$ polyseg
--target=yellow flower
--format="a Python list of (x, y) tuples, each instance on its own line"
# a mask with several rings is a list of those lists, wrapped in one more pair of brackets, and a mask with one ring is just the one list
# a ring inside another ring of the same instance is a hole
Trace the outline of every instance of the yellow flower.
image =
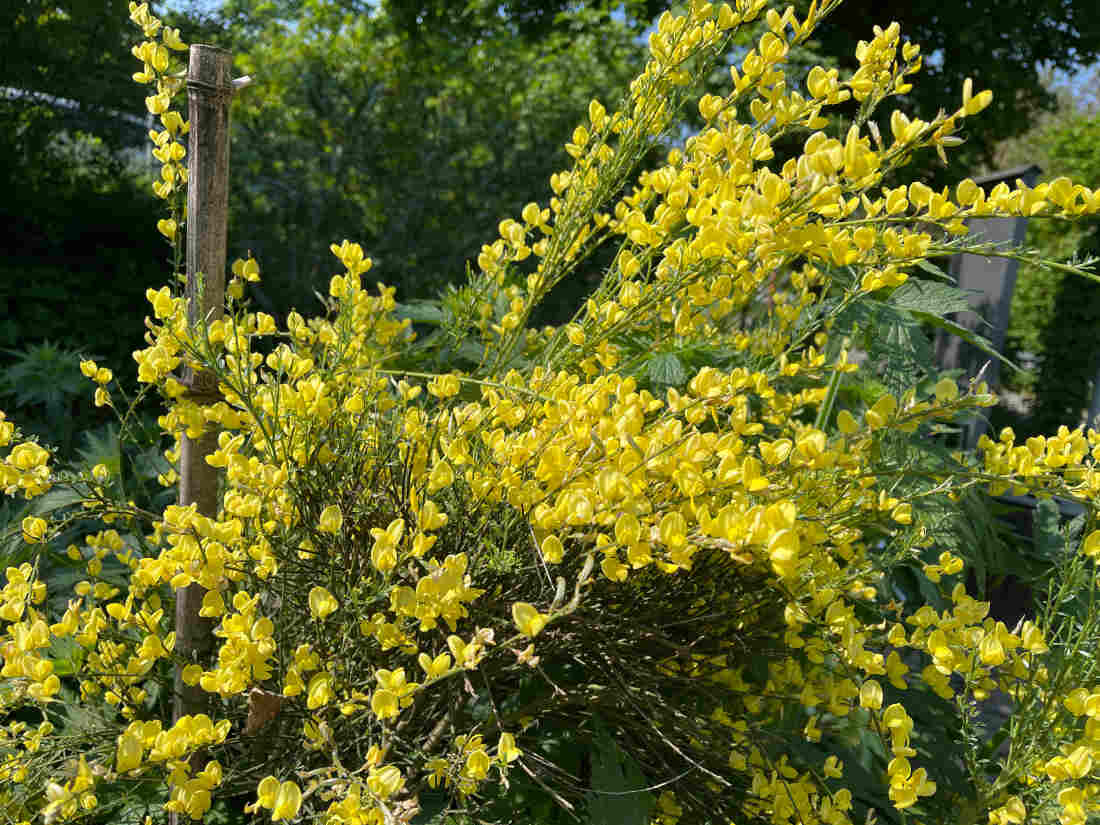
[(442, 653), (435, 657), (434, 659), (425, 653), (420, 653), (418, 659), (419, 664), (426, 674), (428, 679), (432, 679), (450, 672), (452, 661), (450, 655), (446, 653)]
[(941, 379), (935, 386), (933, 390), (937, 402), (941, 403), (946, 403), (955, 400), (958, 396), (958, 386), (955, 380), (946, 377)]
[(625, 512), (620, 515), (616, 521), (614, 531), (616, 541), (620, 544), (626, 546), (631, 546), (639, 542), (642, 530), (640, 522), (633, 513)]
[(40, 517), (28, 516), (22, 520), (21, 528), (22, 527), (23, 540), (27, 543), (39, 543), (43, 541), (48, 529), (48, 525), (46, 521)]
[(181, 676), (185, 684), (193, 686), (198, 684), (203, 674), (202, 665), (193, 663), (186, 666), (183, 670)]
[(374, 543), (371, 550), (371, 561), (375, 568), (383, 573), (387, 573), (397, 565), (397, 553), (404, 534), (405, 526), (405, 519), (398, 518), (390, 522), (386, 529), (376, 528), (371, 528), (371, 534), (374, 539)]
[(990, 825), (1021, 825), (1026, 821), (1027, 809), (1020, 797), (1012, 796), (998, 809), (990, 813)]
[(466, 761), (465, 772), (468, 777), (475, 780), (480, 780), (486, 777), (491, 764), (488, 754), (484, 750), (478, 749), (470, 752)]
[(269, 775), (259, 782), (257, 788), (257, 802), (253, 805), (247, 806), (245, 811), (253, 812), (259, 807), (267, 808), (269, 809), (273, 807), (280, 785), (276, 777)]
[(176, 307), (176, 302), (173, 298), (168, 287), (163, 287), (159, 290), (147, 289), (145, 294), (147, 299), (153, 307), (155, 317), (159, 320), (167, 319), (174, 314)]
[(822, 735), (821, 729), (817, 727), (818, 716), (814, 715), (809, 718), (804, 727), (803, 734), (809, 742), (819, 742)]
[(758, 492), (767, 489), (770, 485), (768, 478), (763, 475), (761, 462), (754, 458), (749, 457), (744, 459), (741, 470), (741, 481), (745, 488), (750, 492)]
[(320, 586), (316, 586), (311, 589), (308, 598), (309, 607), (312, 618), (317, 619), (323, 620), (338, 609), (339, 604), (329, 591)]
[(200, 608), (199, 615), (205, 617), (217, 617), (226, 614), (226, 608), (221, 593), (216, 590), (209, 590), (204, 594), (202, 604)]
[(399, 769), (392, 765), (371, 770), (367, 781), (368, 787), (375, 796), (381, 799), (386, 799), (395, 794), (404, 786), (405, 781)]
[(963, 109), (966, 115), (972, 116), (980, 112), (987, 107), (992, 102), (993, 94), (991, 90), (984, 90), (974, 97), (972, 94), (972, 78), (965, 78), (963, 90)]
[(550, 564), (556, 564), (562, 561), (564, 550), (562, 543), (556, 535), (552, 534), (546, 536), (543, 540), (540, 548), (543, 559)]
[(1088, 747), (1084, 746), (1078, 746), (1065, 758), (1066, 771), (1071, 778), (1075, 779), (1079, 779), (1089, 774), (1092, 768), (1093, 762), (1091, 753)]
[(231, 270), (234, 276), (250, 282), (255, 282), (260, 280), (260, 275), (258, 263), (254, 258), (249, 257), (248, 259), (238, 259), (233, 262)]
[(429, 394), (441, 399), (446, 399), (457, 395), (461, 388), (459, 377), (454, 374), (446, 374), (444, 375), (438, 375), (428, 382), (427, 387)]
[(298, 814), (301, 805), (302, 797), (301, 792), (296, 783), (288, 780), (280, 784), (273, 801), (271, 818), (273, 822), (295, 818)]
[(349, 272), (354, 275), (363, 274), (371, 268), (373, 263), (371, 259), (364, 256), (362, 247), (357, 243), (351, 242), (345, 239), (341, 245), (331, 244), (330, 249), (335, 256), (339, 258)]
[(612, 581), (623, 581), (628, 577), (629, 570), (621, 561), (616, 553), (610, 551), (601, 563), (601, 570), (608, 579)]
[(1048, 648), (1045, 642), (1042, 632), (1031, 620), (1026, 621), (1021, 629), (1021, 639), (1023, 647), (1030, 652), (1039, 654), (1047, 652)]
[[(146, 97), (145, 102), (148, 110), (151, 114), (158, 115), (162, 114), (169, 108), (170, 102), (169, 94), (163, 93)], [(164, 232), (158, 224), (158, 229)]]
[(892, 395), (884, 395), (865, 413), (865, 418), (869, 428), (873, 430), (880, 429), (892, 418), (897, 407), (897, 401)]
[(371, 700), (371, 710), (381, 720), (396, 717), (400, 712), (398, 696), (390, 690), (380, 688), (373, 693)]
[(470, 669), (476, 667), (481, 655), (482, 649), (480, 644), (475, 641), (468, 642), (453, 634), (447, 637), (448, 647), (454, 657), (455, 665)]
[(451, 465), (446, 461), (439, 461), (433, 468), (429, 476), (429, 482), (426, 490), (430, 494), (449, 486), (453, 483), (455, 477)]
[(343, 522), (343, 518), (341, 508), (337, 505), (333, 504), (325, 507), (321, 514), (319, 522), (319, 528), (321, 532), (335, 534), (340, 532)]
[(23, 442), (12, 449), (7, 460), (16, 468), (20, 470), (31, 470), (44, 465), (49, 457), (49, 453), (43, 448), (33, 442)]
[(983, 636), (979, 645), (979, 653), (981, 661), (984, 665), (994, 666), (1003, 664), (1006, 658), (1004, 649), (1002, 644), (996, 633), (990, 633)]
[(907, 689), (907, 684), (904, 677), (908, 672), (908, 667), (901, 659), (896, 650), (890, 652), (887, 658), (886, 665), (887, 677), (893, 687), (902, 690)]
[(768, 555), (775, 573), (781, 577), (788, 577), (793, 575), (797, 572), (800, 548), (800, 543), (797, 531), (790, 529), (782, 529), (775, 532), (768, 541)]
[(891, 517), (900, 524), (908, 524), (912, 523), (912, 505), (908, 502), (902, 502), (895, 507), (891, 513)]
[(512, 762), (519, 758), (521, 752), (516, 745), (514, 736), (510, 733), (502, 733), (499, 740), (497, 748), (497, 757), (500, 762), (507, 764)]
[(126, 733), (118, 737), (118, 745), (116, 755), (116, 770), (120, 773), (125, 773), (140, 766), (143, 755), (142, 738), (136, 733), (128, 729)]
[(1084, 540), (1081, 551), (1085, 556), (1092, 558), (1100, 555), (1100, 530), (1093, 530)]
[(538, 635), (545, 626), (549, 617), (539, 613), (533, 605), (525, 602), (515, 602), (512, 606), (512, 614), (514, 622), (520, 632), (532, 638)]
[(873, 710), (881, 709), (883, 700), (883, 693), (881, 685), (876, 680), (866, 680), (860, 687), (859, 697), (861, 706)]
[(181, 39), (179, 29), (165, 27), (162, 31), (162, 36), (164, 44), (169, 48), (175, 50), (184, 51), (188, 50), (188, 46)]
[(324, 706), (334, 698), (331, 674), (322, 671), (312, 676), (307, 689), (307, 708), (311, 710)]

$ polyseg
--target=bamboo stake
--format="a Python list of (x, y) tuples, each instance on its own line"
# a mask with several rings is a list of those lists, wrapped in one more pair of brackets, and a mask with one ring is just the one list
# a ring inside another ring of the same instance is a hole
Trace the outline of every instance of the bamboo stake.
[[(191, 45), (189, 55), (188, 88), (190, 120), (186, 236), (188, 319), (192, 327), (221, 317), (224, 306), (228, 187), (229, 137), (229, 104), (235, 87), (231, 77), (232, 54), (210, 45)], [(179, 503), (183, 506), (195, 504), (199, 513), (214, 519), (218, 510), (218, 470), (204, 461), (217, 447), (217, 431), (209, 431), (194, 440), (184, 436), (180, 454)], [(176, 652), (185, 663), (197, 662), (207, 665), (213, 646), (213, 620), (198, 616), (205, 591), (197, 582), (176, 590)], [(198, 685), (185, 685), (180, 666), (175, 675), (174, 719), (207, 711), (207, 693)], [(183, 378), (190, 398), (208, 404), (219, 397), (215, 376), (187, 369)]]

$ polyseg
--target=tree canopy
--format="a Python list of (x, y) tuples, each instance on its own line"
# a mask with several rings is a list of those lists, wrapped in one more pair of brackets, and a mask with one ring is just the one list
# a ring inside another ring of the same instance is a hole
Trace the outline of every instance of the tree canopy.
[(991, 89), (994, 100), (979, 122), (968, 124), (966, 145), (952, 155), (952, 174), (947, 178), (956, 179), (992, 161), (997, 142), (1026, 131), (1041, 111), (1054, 109), (1055, 98), (1041, 83), (1039, 64), (1066, 70), (1087, 65), (1100, 56), (1100, 17), (1092, 0), (972, 0), (945, 3), (933, 0), (845, 0), (815, 35), (820, 53), (836, 59), (842, 68), (856, 68), (855, 45), (858, 40), (871, 40), (868, 20), (897, 20), (904, 36), (921, 45), (925, 56), (924, 83), (917, 84), (898, 106), (924, 118), (934, 116), (944, 100), (961, 96), (964, 79), (972, 76), (975, 88)]
[(407, 8), (356, 14), (334, 1), (298, 5), (266, 20), (242, 2), (225, 8), (241, 70), (263, 78), (235, 106), (233, 234), (259, 256), (274, 289), (297, 290), (327, 276), (328, 239), (347, 235), (363, 242), (376, 258), (378, 277), (401, 287), (402, 295), (428, 294), (436, 284), (457, 282), (499, 222), (547, 191), (547, 179), (566, 157), (562, 145), (588, 101), (620, 89), (637, 70), (641, 54), (628, 25), (584, 9), (559, 16), (555, 25), (529, 37), (523, 20), (474, 6), (444, 24), (411, 22)]
[[(1090, 384), (1095, 378), (1100, 350), (1093, 342), (1100, 315), (1097, 284), (1033, 265), (1021, 265), (1014, 294), (1007, 342), (1009, 358), (1027, 364), (1031, 372), (1008, 375), (1012, 387), (1030, 397), (1027, 419), (1013, 422), (1018, 431), (1031, 434), (1077, 419), (1090, 402)], [(1044, 82), (1058, 100), (1058, 109), (1037, 119), (1029, 131), (998, 146), (995, 163), (1006, 168), (1026, 162), (1035, 162), (1042, 168), (1044, 181), (1067, 175), (1081, 181), (1100, 181), (1100, 105), (1075, 90), (1054, 83), (1051, 72)], [(1071, 225), (1064, 222), (1029, 222), (1027, 243), (1051, 259), (1063, 262), (1100, 255), (1100, 223), (1094, 219)], [(1079, 82), (1084, 89), (1095, 88), (1100, 68), (1095, 68)]]

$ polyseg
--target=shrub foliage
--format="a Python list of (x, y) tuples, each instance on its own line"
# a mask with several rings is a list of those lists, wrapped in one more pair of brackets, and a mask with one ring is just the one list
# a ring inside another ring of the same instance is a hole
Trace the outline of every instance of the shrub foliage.
[[(178, 460), (182, 441), (217, 431), (217, 449), (205, 460), (224, 471), (217, 514), (135, 504), (106, 464), (78, 472), (51, 465), (50, 451), (0, 421), (3, 488), (26, 498), (71, 492), (53, 512), (29, 516), (18, 526), (30, 560), (8, 568), (0, 602), (3, 808), (12, 819), (131, 818), (146, 805), (202, 820), (219, 800), (242, 799), (259, 819), (388, 824), (448, 816), (553, 818), (541, 801), (596, 821), (854, 823), (874, 814), (896, 822), (1082, 822), (1095, 805), (1100, 679), (1091, 652), (1100, 640), (1094, 562), (1100, 543), (1093, 504), (1100, 433), (1065, 430), (1018, 445), (1008, 430), (970, 456), (946, 448), (952, 425), (995, 402), (981, 381), (959, 382), (934, 371), (921, 324), (939, 324), (966, 299), (926, 259), (965, 250), (1029, 258), (1029, 252), (967, 244), (964, 219), (971, 216), (1075, 217), (1100, 210), (1100, 194), (1063, 178), (1034, 188), (880, 186), (919, 150), (952, 148), (965, 122), (991, 101), (965, 83), (961, 107), (926, 120), (895, 113), (888, 140), (867, 120), (882, 100), (907, 90), (921, 53), (891, 25), (860, 44), (853, 76), (814, 68), (800, 84), (782, 71), (789, 48), (805, 41), (836, 3), (813, 5), (805, 19), (740, 0), (663, 15), (650, 38), (651, 60), (616, 108), (594, 101), (566, 147), (574, 165), (553, 177), (550, 203), (528, 205), (483, 248), (467, 284), (429, 305), (398, 307), (389, 288), (363, 286), (372, 262), (355, 242), (331, 246), (343, 272), (332, 277), (323, 316), (288, 315), (285, 328), (241, 299), (260, 267), (252, 259), (235, 262), (225, 317), (190, 324), (184, 297), (151, 288), (148, 347), (135, 353), (140, 382), (162, 394), (169, 460)], [(974, 496), (1007, 491), (1078, 500), (1084, 513), (1063, 529), (1047, 510), (1038, 542), (1048, 561), (1033, 614), (1010, 629), (964, 586), (974, 549), (951, 539)], [(185, 121), (173, 110), (180, 37), (135, 3), (131, 14), (148, 39), (135, 48), (161, 129), (151, 133), (164, 170), (155, 192), (171, 206), (158, 229), (180, 244)], [(550, 291), (610, 244), (614, 263), (573, 321), (556, 328), (533, 328), (528, 318)], [(198, 583), (213, 641), (209, 657), (186, 661), (176, 650), (175, 591)], [(769, 31), (730, 71), (729, 93), (690, 101), (688, 89), (723, 56), (738, 27), (763, 15)], [(633, 181), (634, 163), (672, 134), (683, 106), (696, 104), (707, 126)], [(74, 524), (95, 525), (62, 550), (83, 572), (67, 592), (43, 573)], [(175, 674), (206, 696), (206, 712), (170, 717)], [(823, 110), (853, 98), (862, 108), (844, 136), (825, 135)], [(184, 367), (215, 374), (221, 398), (193, 397), (175, 372)], [(117, 403), (113, 374), (85, 361), (99, 405)], [(992, 740), (985, 705), (996, 694), (1017, 711)], [(807, 132), (800, 157), (776, 161), (772, 141)]]

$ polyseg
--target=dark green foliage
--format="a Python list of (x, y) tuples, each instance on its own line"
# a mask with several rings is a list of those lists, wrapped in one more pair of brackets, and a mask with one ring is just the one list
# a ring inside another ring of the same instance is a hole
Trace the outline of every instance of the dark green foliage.
[(1043, 362), (1035, 385), (1036, 405), (1029, 423), (1030, 433), (1054, 433), (1062, 424), (1073, 428), (1080, 424), (1082, 411), (1089, 406), (1091, 385), (1096, 374), (1100, 349), (1097, 333), (1100, 328), (1100, 284), (1071, 276), (1060, 279), (1053, 308), (1052, 322), (1045, 325), (1039, 338)]
[[(0, 132), (0, 162), (20, 168), (34, 169), (58, 132), (90, 131), (103, 136), (113, 147), (142, 136), (144, 111), (142, 96), (129, 78), (134, 69), (128, 45), (133, 34), (125, 0), (21, 0), (5, 5), (5, 13), (0, 16), (0, 43), (4, 43), (3, 58), (0, 62), (0, 86), (6, 89), (0, 96), (0, 118), (6, 125)], [(13, 193), (5, 188), (5, 200)]]
[(626, 825), (649, 825), (655, 802), (654, 796), (645, 788), (649, 784), (632, 757), (621, 749), (597, 716), (593, 722), (596, 730), (589, 758), (591, 762), (591, 791), (588, 796), (586, 808), (589, 820), (594, 823), (614, 821)]
[(159, 259), (133, 230), (146, 223), (153, 207), (152, 194), (142, 198), (118, 151), (127, 146), (142, 147), (145, 130), (142, 97), (130, 79), (133, 58), (128, 54), (131, 35), (126, 0), (65, 0), (59, 3), (30, 1), (17, 4), (18, 13), (0, 15), (0, 40), (5, 46), (0, 68), (0, 120), (6, 125), (0, 132), (0, 218), (5, 228), (0, 246), (0, 347), (14, 347), (41, 340), (77, 341), (104, 355), (118, 351), (118, 334), (109, 328), (111, 319), (133, 330), (134, 289), (141, 288)]
[[(4, 45), (0, 68), (0, 179), (0, 218), (5, 230), (0, 236), (0, 350), (27, 350), (50, 340), (63, 350), (95, 355), (124, 379), (135, 373), (131, 352), (141, 347), (146, 288), (161, 284), (168, 275), (168, 247), (153, 226), (162, 204), (151, 195), (149, 176), (153, 161), (147, 157), (148, 116), (143, 101), (145, 92), (130, 79), (137, 67), (129, 48), (141, 35), (129, 19), (128, 0), (25, 0), (0, 15), (0, 42)], [(50, 440), (69, 441), (76, 423), (102, 419), (84, 399), (68, 411), (78, 421)], [(6, 372), (19, 364), (17, 355), (0, 353), (0, 385), (12, 386), (22, 380)], [(14, 413), (10, 392), (0, 399), (0, 407)], [(186, 38), (196, 33), (195, 26), (183, 19)], [(21, 420), (47, 423), (32, 413)]]
[[(104, 358), (103, 365), (133, 374), (132, 351), (141, 347), (142, 320), (146, 314), (145, 290), (165, 272), (167, 248), (155, 232), (144, 230), (156, 207), (154, 199), (119, 169), (115, 181), (102, 180), (101, 190), (92, 192), (76, 175), (65, 181), (46, 175), (14, 184), (21, 170), (3, 169), (6, 196), (0, 206), (0, 217), (10, 229), (0, 247), (0, 347), (15, 348), (50, 339)], [(89, 172), (102, 169), (104, 179), (112, 172), (97, 163), (84, 168)]]
[[(1083, 410), (1088, 407), (1100, 357), (1100, 345), (1096, 332), (1100, 325), (1100, 284), (1048, 269), (1021, 264), (1006, 345), (1010, 357), (1016, 358), (1025, 353), (1037, 363), (1033, 375), (1009, 376), (1010, 386), (1035, 394), (1030, 416), (1013, 424), (1022, 436), (1053, 432), (1062, 424), (1073, 428), (1081, 423)], [(1091, 187), (1100, 184), (1100, 115), (1075, 110), (1037, 128), (1034, 139), (1046, 153), (1045, 181), (1065, 174)], [(1029, 222), (1027, 243), (1041, 250), (1044, 256), (1057, 261), (1082, 260), (1100, 256), (1100, 224), (1094, 218), (1075, 225), (1059, 221)]]
[(64, 452), (69, 451), (77, 426), (89, 423), (90, 413), (80, 416), (80, 398), (89, 387), (88, 381), (79, 370), (80, 353), (66, 350), (47, 341), (39, 345), (32, 345), (24, 351), (6, 350), (3, 355), (12, 363), (0, 376), (0, 409), (18, 411), (27, 422), (31, 432), (54, 441)]
[[(975, 345), (988, 351), (990, 344), (981, 337), (959, 327), (948, 319), (947, 315), (968, 307), (966, 291), (944, 283), (913, 277), (896, 289), (886, 300), (868, 299), (846, 308), (837, 320), (834, 332), (852, 336), (853, 344), (862, 348), (869, 360), (874, 364), (885, 391), (898, 395), (929, 380), (933, 383), (940, 377), (935, 361), (929, 329), (941, 328), (952, 334), (962, 334)], [(874, 395), (861, 399), (871, 404), (878, 396)], [(848, 387), (850, 391), (860, 392), (854, 387)]]
[[(944, 168), (932, 152), (917, 161), (927, 177), (938, 185), (951, 183), (992, 162), (997, 141), (1026, 132), (1037, 113), (1054, 108), (1055, 98), (1043, 85), (1036, 67), (1039, 63), (1066, 71), (1089, 64), (1100, 54), (1100, 21), (1094, 0), (979, 0), (963, 3), (946, 3), (934, 0), (846, 0), (815, 33), (815, 51), (830, 58), (843, 69), (856, 69), (855, 45), (858, 40), (872, 40), (872, 22), (885, 27), (891, 20), (900, 23), (902, 36), (920, 44), (925, 58), (919, 81), (898, 106), (909, 115), (931, 119), (939, 109), (960, 105), (964, 79), (972, 76), (975, 90), (989, 88), (995, 93), (991, 106), (965, 126), (966, 144), (951, 152), (951, 166)], [(884, 136), (889, 136), (889, 107), (878, 113)], [(795, 4), (804, 11), (810, 0), (800, 0)]]
[[(633, 40), (629, 26), (581, 8), (552, 19), (554, 25), (529, 31), (523, 23), (480, 3), (415, 11), (401, 5), (351, 14), (335, 0), (302, 8), (288, 6), (269, 19), (249, 0), (226, 5), (227, 32), (242, 72), (254, 72), (263, 79), (241, 96), (235, 107), (230, 235), (235, 255), (251, 247), (265, 272), (264, 285), (278, 305), (308, 305), (334, 271), (328, 244), (346, 237), (360, 242), (376, 262), (370, 277), (396, 286), (402, 299), (434, 294), (447, 284), (461, 282), (482, 244), (494, 240), (500, 220), (517, 216), (527, 202), (549, 200), (548, 176), (567, 165), (563, 145), (593, 96), (611, 104), (639, 67), (644, 48)], [(575, 308), (578, 294), (561, 297)]]

